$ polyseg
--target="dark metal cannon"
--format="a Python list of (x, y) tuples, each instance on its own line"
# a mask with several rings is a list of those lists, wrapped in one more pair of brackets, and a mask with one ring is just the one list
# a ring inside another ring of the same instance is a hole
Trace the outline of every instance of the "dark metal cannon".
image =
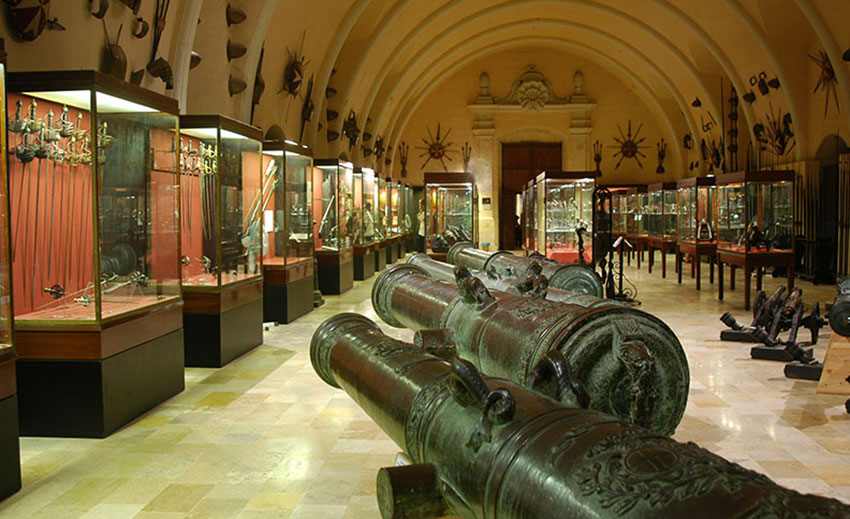
[[(571, 292), (551, 287), (543, 274), (541, 264), (535, 262), (530, 265), (526, 277), (522, 279), (500, 274), (493, 270), (469, 272), (481, 280), (488, 289), (511, 293), (517, 295), (521, 295), (533, 293), (548, 300), (587, 307), (607, 305), (623, 305), (623, 303), (597, 297), (593, 295), (577, 292)], [(415, 254), (408, 259), (407, 263), (420, 267), (435, 279), (452, 283), (456, 282), (456, 269), (460, 268), (464, 269), (468, 267), (456, 266), (436, 260), (425, 254)]]
[(600, 298), (604, 297), (603, 283), (601, 277), (589, 266), (585, 264), (563, 264), (548, 259), (541, 255), (537, 254), (527, 257), (516, 256), (508, 252), (488, 252), (475, 248), (473, 243), (467, 241), (454, 244), (449, 250), (447, 257), (448, 264), (461, 265), (474, 270), (492, 270), (501, 275), (508, 275), (512, 277), (524, 278), (532, 264), (537, 263), (542, 267), (542, 273), (549, 281), (549, 286), (567, 291), (593, 295)]
[(829, 323), (832, 330), (836, 333), (845, 337), (850, 337), (850, 276), (843, 278), (838, 285), (838, 293), (831, 307), (829, 314)]
[(454, 358), (446, 361), (383, 334), (377, 324), (358, 314), (340, 314), (325, 321), (314, 333), (310, 349), (311, 362), (318, 375), (331, 386), (343, 389), (409, 457), (413, 464), (380, 469), (375, 490), (382, 519), (434, 519), (448, 515), (465, 518), (536, 519), (646, 519), (650, 518), (725, 519), (781, 518), (786, 519), (849, 519), (850, 508), (837, 500), (802, 494), (779, 486), (766, 477), (739, 466), (690, 443), (682, 443), (596, 411), (572, 408), (504, 379), (482, 376), (470, 362)]
[[(520, 296), (504, 292), (491, 293), (475, 276), (463, 279), (460, 286), (432, 279), (421, 267), (406, 264), (395, 266), (383, 272), (373, 284), (372, 301), (376, 313), (391, 326), (422, 330), (452, 330), (459, 355), (471, 361), (485, 373), (510, 379), (527, 387), (534, 387), (535, 367), (551, 352), (560, 352), (575, 378), (585, 386), (593, 409), (622, 417), (660, 433), (671, 434), (682, 418), (686, 404), (689, 384), (689, 372), (685, 354), (675, 334), (660, 320), (644, 312), (629, 307), (609, 305), (594, 307), (552, 302), (530, 294)], [(574, 393), (555, 388), (550, 395), (568, 405), (576, 406), (580, 401)], [(564, 373), (565, 367), (552, 364), (554, 369)]]

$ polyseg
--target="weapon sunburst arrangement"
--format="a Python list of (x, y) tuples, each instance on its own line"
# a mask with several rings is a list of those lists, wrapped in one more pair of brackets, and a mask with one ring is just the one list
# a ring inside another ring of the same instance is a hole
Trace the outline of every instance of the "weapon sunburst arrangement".
[[(15, 311), (18, 318), (42, 320), (63, 319), (91, 319), (94, 315), (95, 291), (101, 293), (101, 317), (127, 311), (147, 297), (145, 288), (149, 279), (145, 258), (150, 219), (143, 173), (146, 167), (145, 150), (150, 148), (150, 138), (140, 139), (139, 124), (118, 117), (102, 116), (94, 126), (91, 114), (86, 110), (23, 94), (9, 94), (8, 102), (15, 110), (7, 118), (8, 135), (13, 274), (15, 278)], [(94, 203), (93, 172), (98, 174), (98, 204)], [(99, 213), (97, 226), (92, 220), (96, 209)], [(96, 229), (99, 253), (96, 257)]]

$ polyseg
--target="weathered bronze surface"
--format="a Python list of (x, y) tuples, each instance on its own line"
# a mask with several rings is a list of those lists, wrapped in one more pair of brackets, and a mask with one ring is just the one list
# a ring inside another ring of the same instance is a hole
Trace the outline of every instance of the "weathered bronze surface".
[(572, 408), (503, 379), (482, 376), (469, 362), (458, 359), (445, 361), (383, 334), (376, 324), (359, 314), (340, 314), (325, 321), (313, 335), (310, 354), (314, 369), (326, 383), (343, 389), (406, 453), (414, 464), (381, 469), (377, 479), (378, 506), (384, 519), (430, 519), (450, 515), (463, 518), (536, 519), (661, 519), (850, 519), (850, 507), (830, 498), (801, 494), (779, 486), (766, 477), (714, 455), (692, 443), (683, 444), (597, 411)]
[(492, 270), (484, 271), (470, 271), (464, 266), (453, 266), (447, 263), (436, 260), (425, 254), (417, 254), (410, 257), (406, 263), (421, 267), (426, 272), (435, 279), (452, 283), (456, 283), (456, 269), (465, 269), (473, 275), (479, 278), (489, 290), (495, 290), (518, 295), (531, 294), (538, 295), (544, 299), (587, 307), (613, 305), (622, 306), (626, 303), (600, 298), (593, 295), (577, 292), (572, 292), (550, 287), (546, 278), (540, 274), (542, 268), (539, 263), (532, 262), (524, 279), (499, 274)]
[(830, 326), (835, 333), (846, 337), (850, 336), (850, 276), (843, 278), (838, 285), (838, 293), (833, 303), (829, 313), (829, 320)]
[[(580, 398), (574, 392), (561, 390), (569, 384), (537, 385), (540, 369), (573, 373), (574, 379), (587, 388), (592, 409), (619, 416), (663, 434), (671, 434), (682, 418), (686, 404), (689, 384), (689, 372), (686, 357), (676, 336), (662, 321), (644, 312), (627, 307), (610, 305), (591, 307), (550, 301), (528, 294), (521, 296), (495, 290), (492, 294), (475, 276), (463, 279), (460, 286), (432, 279), (421, 267), (405, 264), (386, 269), (377, 279), (372, 289), (372, 303), (377, 314), (390, 325), (418, 330), (451, 330), (458, 354), (472, 362), (485, 373), (513, 380), (527, 387), (540, 390), (570, 406), (578, 406)], [(560, 353), (564, 361), (559, 363), (554, 353)]]
[(491, 271), (503, 276), (508, 276), (521, 279), (527, 276), (530, 268), (540, 269), (539, 273), (547, 278), (551, 287), (572, 292), (587, 294), (602, 298), (604, 294), (602, 279), (588, 264), (564, 264), (550, 260), (539, 254), (527, 257), (516, 256), (508, 252), (489, 252), (475, 249), (473, 243), (465, 241), (454, 244), (449, 250), (447, 256), (448, 263), (455, 265), (461, 265), (474, 270), (480, 270)]

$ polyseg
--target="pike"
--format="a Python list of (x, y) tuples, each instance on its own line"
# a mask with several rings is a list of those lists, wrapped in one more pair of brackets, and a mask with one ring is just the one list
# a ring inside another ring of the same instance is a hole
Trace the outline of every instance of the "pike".
[(51, 144), (51, 153), (53, 161), (51, 188), (50, 216), (48, 246), (48, 252), (46, 257), (47, 265), (47, 276), (49, 281), (51, 279), (52, 267), (52, 256), (54, 229), (55, 198), (56, 188), (56, 163), (62, 160), (61, 151), (55, 144), (59, 139), (58, 132), (53, 128), (54, 112), (50, 110), (47, 117), (47, 139)]
[[(39, 159), (36, 174), (36, 182), (35, 205), (33, 240), (33, 265), (39, 264), (38, 257), (39, 234), (38, 232), (40, 216), (39, 213), (41, 176), (40, 176), (43, 159), (48, 157), (49, 147), (45, 145), (44, 134), (45, 134), (43, 126), (40, 131), (40, 142), (36, 149), (36, 157)], [(31, 280), (31, 296), (34, 305), (35, 299), (37, 280), (38, 275), (43, 279), (43, 273), (41, 267), (34, 270)], [(35, 110), (33, 107), (33, 118), (35, 115)]]

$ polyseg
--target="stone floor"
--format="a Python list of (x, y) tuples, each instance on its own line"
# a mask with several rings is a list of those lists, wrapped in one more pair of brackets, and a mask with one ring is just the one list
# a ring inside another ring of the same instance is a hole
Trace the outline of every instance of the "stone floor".
[[(187, 368), (187, 390), (105, 440), (25, 438), (21, 441), (24, 489), (0, 504), (0, 517), (57, 518), (225, 518), (377, 519), (374, 483), (377, 468), (392, 464), (398, 449), (343, 392), (324, 385), (312, 371), (307, 353), (313, 328), (334, 313), (356, 311), (377, 320), (368, 298), (373, 280), (355, 283), (355, 288), (341, 297), (326, 297), (326, 304), (293, 324), (271, 328), (265, 335), (266, 344), (219, 370)], [(816, 383), (785, 379), (781, 363), (750, 360), (748, 346), (719, 342), (719, 315), (727, 309), (747, 323), (740, 287), (720, 303), (704, 269), (703, 291), (697, 293), (688, 277), (680, 287), (671, 272), (664, 281), (658, 272), (637, 271), (633, 265), (626, 273), (638, 286), (643, 308), (661, 317), (677, 332), (685, 348), (691, 366), (691, 388), (687, 412), (675, 438), (694, 442), (794, 489), (837, 497), (850, 504), (850, 417), (843, 412), (844, 397), (815, 395)], [(807, 301), (832, 299), (835, 287), (815, 287), (801, 281)], [(401, 338), (410, 338), (412, 333), (383, 325), (384, 331)], [(826, 329), (815, 352), (821, 359), (830, 334)], [(781, 281), (767, 278), (767, 291)]]

